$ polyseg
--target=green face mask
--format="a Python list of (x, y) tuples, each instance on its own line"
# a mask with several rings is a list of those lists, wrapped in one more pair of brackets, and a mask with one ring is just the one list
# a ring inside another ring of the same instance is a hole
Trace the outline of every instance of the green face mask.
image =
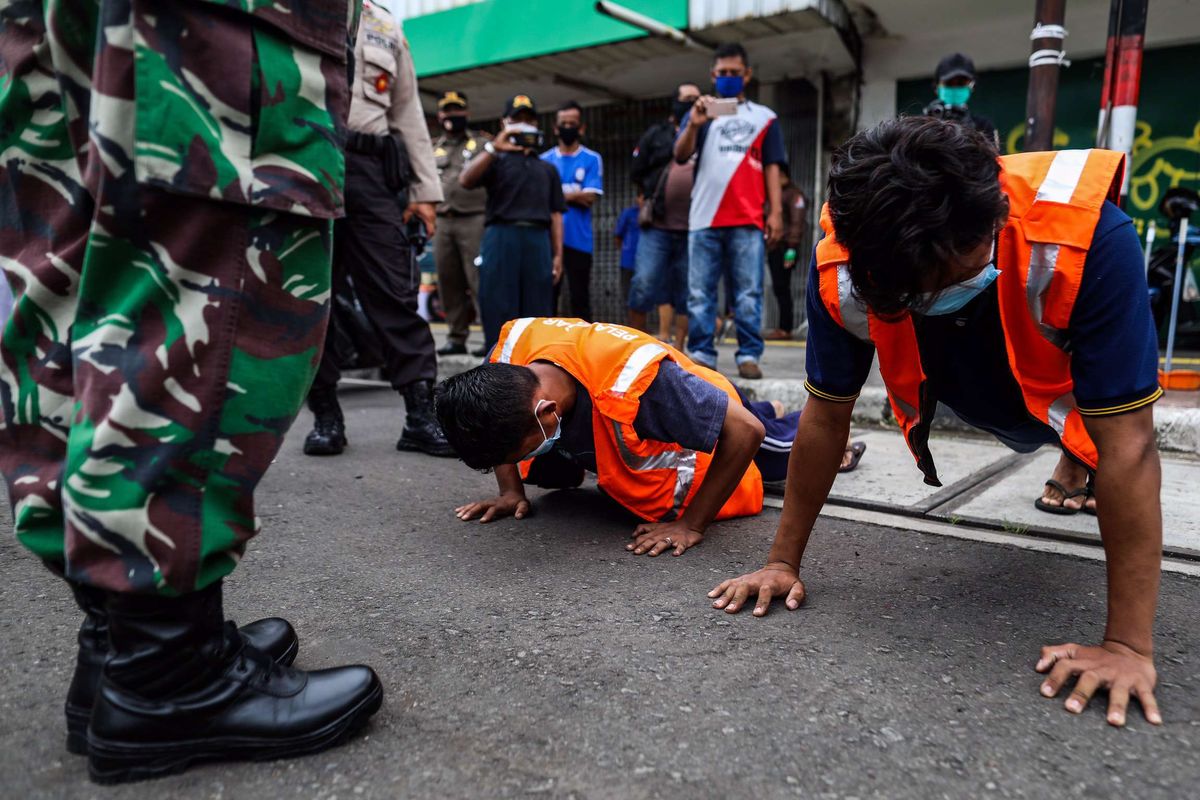
[(965, 106), (969, 99), (972, 90), (970, 86), (961, 86), (955, 87), (940, 85), (936, 88), (938, 97), (946, 106)]

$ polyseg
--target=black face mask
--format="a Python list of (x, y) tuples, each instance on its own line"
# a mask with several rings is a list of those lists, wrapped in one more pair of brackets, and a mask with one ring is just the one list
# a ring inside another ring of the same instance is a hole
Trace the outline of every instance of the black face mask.
[(672, 113), (677, 123), (682, 124), (687, 118), (696, 101), (683, 101), (675, 100), (672, 106)]
[(557, 128), (557, 134), (560, 142), (565, 145), (570, 146), (579, 141), (581, 133), (579, 127), (571, 126)]
[(465, 116), (446, 116), (443, 121), (443, 127), (449, 132), (453, 134), (461, 134), (466, 130), (468, 123), (468, 118)]

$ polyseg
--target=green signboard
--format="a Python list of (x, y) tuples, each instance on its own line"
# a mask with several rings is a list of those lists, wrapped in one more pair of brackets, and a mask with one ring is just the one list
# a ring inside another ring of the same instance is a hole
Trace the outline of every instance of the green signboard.
[[(448, 10), (407, 20), (404, 24), (419, 78), (637, 38), (647, 35), (643, 30), (596, 12), (593, 0), (485, 0)], [(687, 0), (622, 0), (620, 4), (668, 25), (681, 28), (687, 27)]]
[[(1200, 190), (1200, 91), (1196, 86), (1196, 64), (1200, 63), (1200, 45), (1147, 50), (1144, 57), (1135, 146), (1132, 159), (1130, 193), (1125, 210), (1133, 217), (1141, 236), (1150, 219), (1157, 219), (1161, 236), (1165, 235), (1165, 221), (1158, 216), (1157, 205), (1167, 188), (1180, 185)], [(1094, 147), (1104, 66), (1103, 58), (1080, 60), (1061, 72), (1054, 139), (1055, 149)], [(981, 72), (970, 105), (972, 112), (991, 118), (1000, 133), (1002, 151), (1010, 153), (1021, 150), (1028, 79), (1027, 68)], [(897, 88), (897, 109), (902, 113), (917, 114), (934, 96), (930, 79), (902, 81)]]

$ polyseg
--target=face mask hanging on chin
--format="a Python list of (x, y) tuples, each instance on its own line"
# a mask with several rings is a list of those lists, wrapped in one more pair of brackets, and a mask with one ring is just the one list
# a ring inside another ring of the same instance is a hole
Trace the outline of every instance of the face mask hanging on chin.
[(936, 293), (936, 299), (922, 314), (926, 316), (938, 316), (952, 314), (960, 310), (989, 287), (1001, 273), (994, 265), (990, 265), (978, 275), (970, 280), (949, 286)]
[(534, 409), (535, 420), (538, 424), (543, 434), (544, 440), (538, 447), (523, 457), (520, 461), (524, 461), (544, 455), (552, 450), (557, 440), (561, 437), (562, 429), (562, 419), (556, 413), (557, 425), (554, 434), (550, 436), (546, 434), (545, 429), (537, 415), (541, 405), (547, 401), (543, 399), (537, 402)]

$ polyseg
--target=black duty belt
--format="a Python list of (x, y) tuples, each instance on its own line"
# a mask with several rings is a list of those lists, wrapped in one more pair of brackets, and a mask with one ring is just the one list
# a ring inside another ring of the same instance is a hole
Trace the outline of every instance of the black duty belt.
[(349, 131), (347, 136), (346, 149), (350, 152), (365, 155), (378, 157), (383, 155), (386, 149), (390, 144), (391, 135), (377, 135), (356, 131)]

